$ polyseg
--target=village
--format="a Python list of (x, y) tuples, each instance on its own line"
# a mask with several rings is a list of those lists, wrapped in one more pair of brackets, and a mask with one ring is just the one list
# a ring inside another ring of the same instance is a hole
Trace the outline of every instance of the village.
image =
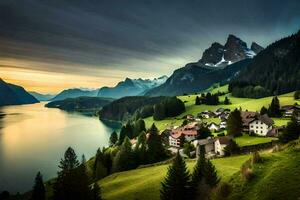
[[(226, 152), (225, 151), (226, 147), (233, 141), (234, 137), (231, 135), (227, 135), (227, 121), (230, 114), (230, 109), (219, 108), (213, 111), (207, 110), (197, 114), (197, 116), (189, 115), (185, 116), (185, 124), (178, 126), (172, 126), (163, 131), (161, 136), (165, 144), (172, 153), (176, 153), (178, 149), (182, 156), (189, 157), (199, 156), (200, 146), (204, 146), (206, 157), (220, 157), (225, 156)], [(246, 135), (254, 137), (259, 137), (272, 138), (271, 143), (275, 145), (279, 135), (286, 126), (276, 126), (271, 118), (266, 114), (261, 114), (257, 112), (245, 110), (247, 111), (240, 111), (241, 115), (243, 130), (243, 135)], [(281, 107), (282, 117), (289, 120), (293, 115), (300, 122), (300, 106), (296, 105), (287, 105)], [(183, 150), (185, 144), (191, 144), (195, 150), (190, 152), (190, 155), (186, 155)], [(207, 138), (203, 132), (206, 128), (212, 133)], [(219, 119), (220, 123), (212, 122), (206, 122), (207, 119), (215, 119)]]

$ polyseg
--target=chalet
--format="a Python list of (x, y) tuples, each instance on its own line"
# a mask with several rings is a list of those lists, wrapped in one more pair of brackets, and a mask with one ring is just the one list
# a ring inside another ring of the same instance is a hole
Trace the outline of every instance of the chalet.
[(300, 106), (296, 105), (284, 105), (286, 106), (282, 106), (281, 109), (283, 112), (283, 117), (291, 118), (295, 112), (300, 112)]
[(226, 155), (225, 154), (224, 149), (230, 142), (232, 138), (233, 137), (227, 136), (224, 136), (216, 138), (214, 145), (215, 151), (216, 154), (222, 156)]
[(198, 136), (199, 128), (197, 121), (192, 123), (190, 123), (182, 127), (177, 128), (172, 130), (171, 131), (169, 138), (169, 145), (172, 146), (176, 147), (180, 147), (182, 146), (184, 141), (190, 141), (194, 140)]
[(208, 125), (208, 129), (211, 131), (216, 132), (220, 130), (220, 126), (217, 124), (213, 122), (212, 122)]
[(249, 132), (249, 124), (260, 114), (256, 112), (242, 111), (241, 112), (241, 116), (243, 124), (243, 131), (245, 132)]
[(268, 132), (272, 130), (273, 128), (274, 121), (265, 114), (266, 115), (259, 115), (254, 118), (249, 124), (249, 132), (251, 132), (261, 136), (265, 136), (269, 133)]

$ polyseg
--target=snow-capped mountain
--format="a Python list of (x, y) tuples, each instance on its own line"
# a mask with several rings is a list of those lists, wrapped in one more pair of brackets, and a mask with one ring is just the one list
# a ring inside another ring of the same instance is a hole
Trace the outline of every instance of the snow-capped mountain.
[(101, 97), (120, 98), (126, 96), (135, 96), (142, 95), (146, 92), (151, 89), (159, 86), (164, 83), (167, 79), (169, 77), (165, 76), (160, 77), (152, 79), (140, 79), (142, 78), (137, 79), (133, 79), (127, 78), (123, 81), (119, 82), (115, 87), (103, 87), (99, 89), (98, 96)]
[(212, 67), (224, 67), (238, 61), (248, 58), (252, 58), (259, 52), (263, 49), (261, 46), (254, 42), (252, 43), (251, 48), (248, 48), (246, 43), (239, 38), (231, 34), (230, 34), (227, 39), (225, 45), (220, 45), (222, 44), (216, 42), (212, 44), (209, 48), (205, 50), (203, 54), (201, 59), (198, 62), (205, 65), (205, 66)]
[(251, 48), (248, 48), (246, 43), (239, 38), (233, 35), (228, 35), (225, 45), (215, 42), (212, 45), (204, 51), (202, 57), (198, 62), (188, 63), (183, 67), (175, 70), (165, 83), (157, 87), (147, 91), (145, 95), (153, 96), (166, 95), (180, 95), (187, 93), (198, 92), (209, 87), (214, 83), (224, 83), (229, 81), (244, 68), (248, 66), (254, 56), (262, 50), (263, 48), (256, 43), (252, 42)]

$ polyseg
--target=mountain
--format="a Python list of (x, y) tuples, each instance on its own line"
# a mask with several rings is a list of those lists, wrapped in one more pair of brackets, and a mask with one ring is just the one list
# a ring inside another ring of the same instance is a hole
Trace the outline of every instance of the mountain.
[(236, 96), (241, 97), (249, 97), (255, 93), (257, 98), (264, 96), (274, 95), (286, 93), (300, 89), (300, 29), (298, 33), (282, 39), (273, 43), (259, 53), (253, 60), (249, 66), (245, 69), (236, 77), (232, 80), (229, 86), (229, 90)]
[(263, 50), (264, 48), (256, 43), (254, 42), (252, 42), (250, 49), (256, 54), (257, 54)]
[(11, 105), (18, 105), (25, 104), (38, 103), (39, 101), (25, 90), (25, 89), (20, 86), (15, 85), (8, 83), (7, 83), (0, 78), (0, 106)]
[(79, 97), (75, 98), (69, 98), (62, 100), (54, 101), (50, 102), (44, 106), (51, 108), (57, 108), (68, 111), (72, 111), (85, 112), (89, 110), (93, 110), (93, 111), (101, 109), (102, 107), (108, 104), (114, 100), (109, 98), (93, 97)]
[(93, 90), (77, 88), (71, 88), (73, 89), (68, 89), (64, 90), (58, 94), (53, 98), (52, 97), (51, 101), (55, 101), (62, 100), (69, 98), (75, 98), (83, 96), (92, 97), (96, 97), (98, 92), (98, 89)]
[(175, 70), (165, 83), (146, 92), (145, 95), (151, 96), (168, 95), (181, 95), (185, 93), (194, 93), (206, 89), (215, 83), (224, 83), (228, 82), (242, 70), (250, 64), (251, 60), (256, 54), (254, 51), (259, 52), (260, 50), (259, 45), (253, 43), (253, 50), (248, 48), (246, 43), (239, 38), (233, 35), (229, 35), (225, 44), (225, 45), (215, 42), (207, 49), (203, 53), (202, 58), (197, 62), (185, 64), (185, 67)]
[(41, 101), (48, 101), (55, 97), (55, 95), (49, 94), (42, 94), (37, 92), (31, 91), (32, 92), (28, 92), (33, 96), (38, 100)]
[(147, 91), (158, 86), (162, 84), (166, 81), (168, 77), (167, 76), (163, 76), (161, 77), (150, 80), (151, 79), (140, 79), (142, 78), (137, 79), (133, 79), (127, 78), (123, 81), (119, 82), (115, 87), (104, 87), (100, 88), (98, 93), (98, 97), (102, 97), (121, 98), (127, 96), (136, 96), (145, 94)]

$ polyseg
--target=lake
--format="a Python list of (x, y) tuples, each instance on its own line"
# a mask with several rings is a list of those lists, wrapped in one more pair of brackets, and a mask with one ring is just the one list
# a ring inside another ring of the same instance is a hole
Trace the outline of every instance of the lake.
[(72, 146), (77, 154), (80, 161), (83, 153), (87, 159), (95, 155), (96, 151), (99, 147), (107, 146), (110, 134), (114, 129), (105, 125), (96, 117), (90, 117), (74, 113), (68, 113), (62, 110), (44, 107), (45, 103), (39, 103), (37, 104), (0, 107), (0, 191), (7, 190), (13, 193), (27, 191), (32, 188), (35, 175), (39, 170), (43, 175), (44, 181), (56, 176), (59, 162), (68, 146)]

